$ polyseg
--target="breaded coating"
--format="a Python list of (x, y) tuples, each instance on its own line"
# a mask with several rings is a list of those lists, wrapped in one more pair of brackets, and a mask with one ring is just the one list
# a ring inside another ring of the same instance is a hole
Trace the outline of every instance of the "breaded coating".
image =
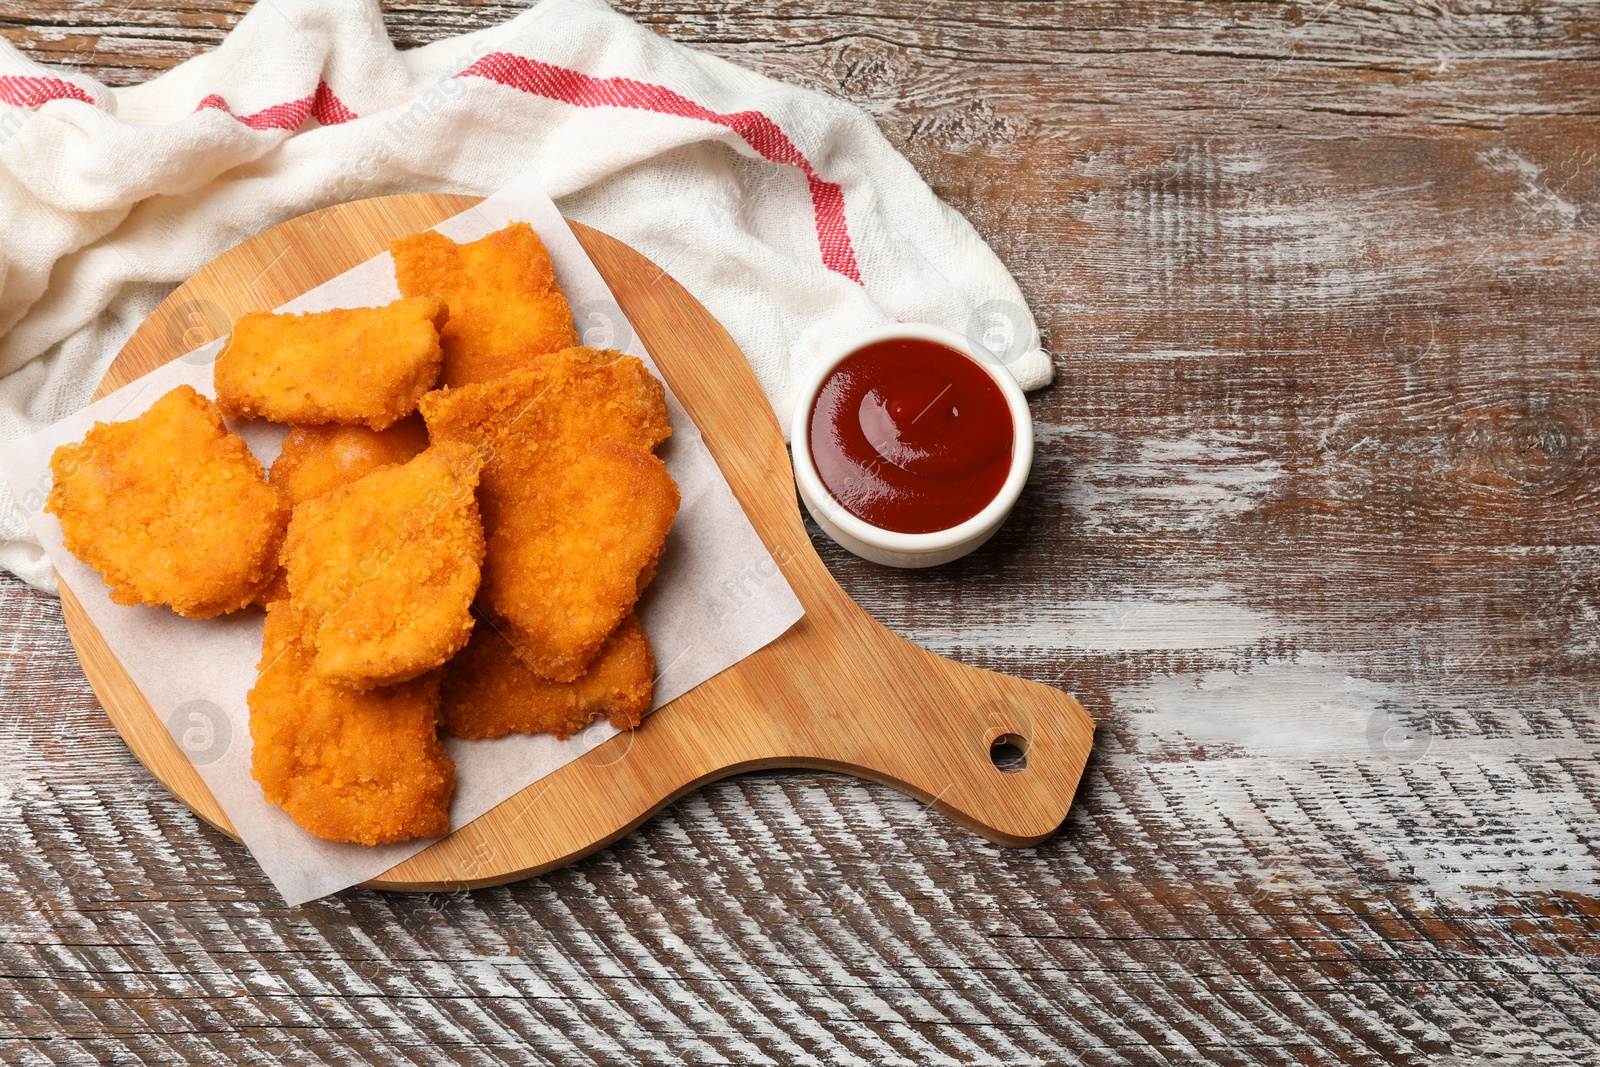
[(501, 479), (496, 472), (544, 462), (560, 462), (565, 453), (588, 442), (609, 440), (650, 452), (671, 435), (663, 385), (637, 358), (615, 351), (576, 347), (535, 357), (527, 367), (491, 382), (427, 393), (419, 405), (433, 439), (462, 441), (481, 447), (487, 459), (481, 496), (486, 532), (493, 534), (504, 490), (517, 490), (526, 479)]
[(424, 451), (429, 445), (428, 433), (420, 414), (414, 412), (385, 429), (376, 431), (360, 425), (299, 426), (292, 430), (283, 441), (282, 450), (270, 469), (269, 478), (293, 505), (354, 481), (381, 467), (405, 463)]
[(556, 438), (545, 449), (556, 462), (498, 470), (502, 500), (497, 528), (489, 539), (480, 598), (515, 647), (517, 655), (537, 675), (560, 683), (574, 680), (586, 669), (604, 641), (633, 607), (662, 550), (679, 504), (679, 490), (661, 461), (652, 454), (610, 441), (590, 442)]
[[(293, 506), (358, 479), (379, 468), (407, 462), (428, 448), (428, 433), (419, 413), (414, 412), (385, 429), (376, 431), (361, 425), (296, 426), (283, 440), (282, 450), (269, 471), (269, 479)], [(256, 602), (263, 607), (288, 595), (285, 571), (279, 566), (277, 576), (257, 595)]]
[(655, 665), (651, 647), (637, 616), (630, 613), (603, 645), (585, 672), (572, 683), (555, 683), (534, 675), (516, 656), (508, 639), (492, 626), (480, 622), (466, 648), (447, 665), (442, 692), (442, 715), (447, 733), (464, 738), (495, 738), (511, 733), (553, 733), (563, 741), (603, 716), (619, 729), (634, 729), (650, 706)]
[(442, 388), (426, 394), (419, 405), (432, 437), (490, 444), (497, 453), (511, 449), (525, 454), (542, 440), (556, 435), (611, 440), (650, 452), (671, 435), (663, 385), (638, 358), (616, 351), (576, 346), (530, 358), (526, 366), (495, 380), (461, 387)]
[(215, 362), (214, 375), (219, 407), (228, 418), (259, 417), (296, 425), (362, 424), (379, 431), (407, 415), (438, 377), (442, 359), (439, 331), (446, 325), (448, 311), (438, 298), (431, 295), (398, 300), (382, 308), (338, 309), (307, 314), (247, 313), (234, 322), (232, 334)]
[(60, 519), (66, 548), (102, 575), (116, 604), (165, 604), (181, 615), (202, 620), (246, 606), (273, 577), (290, 510), (242, 439), (226, 429), (216, 405), (185, 384), (168, 392), (139, 417), (120, 423), (96, 423), (80, 443), (63, 445), (51, 456), (53, 483), (44, 509)]
[(276, 601), (288, 599), (287, 572), (280, 564), (275, 569), (273, 577), (257, 592), (253, 600), (254, 604), (264, 609)]
[(280, 805), (297, 824), (316, 836), (330, 840), (371, 845), (446, 834), (449, 830), (449, 806), (455, 783), (455, 769), (439, 737), (440, 670), (401, 684), (359, 692), (323, 682), (312, 668), (312, 657), (299, 642), (298, 623), (284, 600), (269, 606), (258, 678), (248, 697), (252, 743), (252, 772), (268, 801)]
[(575, 346), (580, 342), (567, 301), (556, 281), (553, 266), (544, 245), (528, 224), (519, 222), (462, 246), (432, 230), (400, 238), (391, 244), (399, 290), (407, 296), (438, 296), (450, 309), (449, 321), (441, 332), (445, 357), (439, 384), (457, 386), (492, 380), (521, 366), (531, 356)]
[(300, 621), (302, 643), (314, 657), (314, 670), (321, 680), (358, 689), (402, 683), (442, 664), (467, 642), (473, 624), (470, 609), (479, 584), (485, 544), (475, 496), (481, 462), (472, 446), (443, 441), (401, 466), (386, 467), (296, 506), (283, 547), (290, 606)]

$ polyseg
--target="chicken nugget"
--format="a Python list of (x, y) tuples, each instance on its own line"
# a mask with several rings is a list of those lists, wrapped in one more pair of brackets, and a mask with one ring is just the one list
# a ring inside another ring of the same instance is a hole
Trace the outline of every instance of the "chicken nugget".
[(449, 831), (449, 805), (455, 783), (455, 769), (439, 737), (439, 695), (442, 672), (436, 670), (406, 683), (359, 692), (323, 682), (312, 668), (312, 656), (300, 643), (298, 622), (284, 600), (269, 607), (258, 679), (248, 695), (253, 773), (268, 801), (278, 805), (302, 828), (324, 839), (370, 845), (445, 834)]
[(577, 345), (580, 341), (568, 303), (559, 286), (547, 250), (528, 224), (517, 222), (463, 246), (432, 230), (397, 239), (391, 246), (399, 289), (406, 296), (439, 296), (449, 305), (450, 317), (441, 334), (445, 357), (439, 384), (453, 386), (492, 380), (522, 365), (531, 356)]
[(312, 425), (331, 423), (362, 424), (380, 431), (415, 409), (418, 398), (435, 384), (442, 358), (439, 334), (448, 317), (446, 306), (432, 295), (401, 299), (381, 308), (338, 309), (305, 314), (247, 313), (239, 318), (213, 369), (219, 407), (228, 418), (261, 417), (282, 423)]
[(544, 463), (531, 466), (503, 465), (497, 471), (501, 494), (498, 524), (488, 543), (480, 599), (514, 645), (518, 656), (536, 675), (567, 683), (581, 675), (604, 641), (636, 604), (644, 578), (660, 555), (680, 502), (677, 486), (660, 460), (649, 452), (610, 441), (591, 442), (560, 437), (547, 443)]
[(433, 438), (477, 444), (486, 459), (481, 496), (489, 542), (480, 601), (513, 640), (524, 663), (539, 676), (564, 683), (577, 677), (634, 602), (652, 570), (678, 506), (677, 489), (661, 462), (648, 453), (671, 433), (662, 384), (633, 356), (578, 347), (535, 358), (528, 366), (495, 381), (439, 390), (425, 396), (419, 405)]
[[(375, 431), (361, 425), (297, 426), (285, 437), (280, 453), (269, 471), (269, 480), (280, 489), (291, 506), (356, 480), (381, 467), (405, 463), (428, 448), (428, 434), (419, 413), (414, 412), (383, 430)], [(263, 607), (288, 595), (285, 573), (280, 566), (276, 577), (257, 595), (256, 602)]]
[(544, 438), (567, 435), (595, 440), (608, 439), (650, 452), (671, 435), (664, 386), (638, 358), (616, 351), (576, 346), (530, 358), (528, 365), (492, 381), (439, 389), (425, 395), (419, 405), (431, 435), (478, 444), (489, 443), (497, 454), (509, 448), (524, 453)]
[(354, 481), (382, 467), (406, 463), (427, 449), (429, 440), (425, 424), (418, 413), (413, 413), (384, 429), (375, 431), (361, 425), (298, 426), (288, 434), (269, 473), (270, 479), (293, 505)]
[(603, 716), (619, 729), (634, 729), (651, 703), (654, 660), (649, 642), (635, 614), (630, 613), (603, 645), (584, 673), (572, 683), (555, 683), (534, 675), (517, 657), (508, 638), (492, 626), (480, 622), (467, 646), (447, 665), (442, 692), (442, 715), (447, 733), (464, 738), (495, 738), (511, 733), (553, 733), (563, 741)]
[(663, 385), (637, 358), (615, 351), (576, 347), (535, 357), (527, 366), (492, 382), (437, 390), (426, 395), (419, 405), (433, 439), (462, 441), (479, 446), (486, 458), (482, 499), (486, 533), (494, 530), (504, 490), (517, 489), (526, 479), (501, 479), (497, 472), (544, 462), (561, 463), (565, 450), (604, 439), (650, 451), (671, 435)]
[(53, 483), (44, 509), (60, 519), (66, 548), (102, 575), (116, 604), (166, 604), (179, 614), (200, 620), (246, 606), (274, 575), (290, 509), (241, 438), (226, 429), (217, 406), (187, 385), (172, 389), (135, 420), (94, 424), (81, 443), (59, 446), (51, 458)]
[(474, 492), (481, 466), (477, 452), (469, 445), (442, 441), (403, 465), (383, 468), (296, 506), (283, 547), (290, 606), (301, 622), (301, 641), (314, 658), (314, 670), (321, 680), (360, 689), (404, 682), (442, 664), (467, 642), (473, 624), (470, 608), (479, 585), (484, 539)]

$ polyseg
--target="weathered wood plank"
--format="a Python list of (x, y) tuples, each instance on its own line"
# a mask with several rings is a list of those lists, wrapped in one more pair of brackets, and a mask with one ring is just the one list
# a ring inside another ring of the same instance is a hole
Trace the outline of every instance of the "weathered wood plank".
[[(985, 552), (936, 573), (890, 573), (820, 546), (847, 589), (885, 623), (936, 650), (1074, 690), (1105, 724), (1067, 831), (1031, 853), (997, 850), (887, 790), (819, 774), (747, 777), (687, 798), (617, 846), (570, 870), (500, 890), (413, 900), (358, 892), (289, 913), (238, 849), (197, 823), (132, 764), (83, 685), (53, 602), (0, 579), (0, 1059), (28, 1062), (500, 1062), (843, 1062), (1592, 1063), (1600, 1049), (1599, 855), (1600, 383), (1594, 365), (1600, 298), (1600, 17), (1592, 5), (815, 3), (706, 6), (648, 0), (619, 5), (665, 35), (857, 102), (1013, 267), (1059, 358), (1060, 382), (1033, 402), (1041, 439), (1035, 479), (1011, 523)], [(126, 85), (212, 45), (249, 5), (209, 0), (97, 5), (0, 1), (0, 32), (35, 55)], [(385, 4), (390, 32), (403, 48), (512, 17), (521, 4)]]

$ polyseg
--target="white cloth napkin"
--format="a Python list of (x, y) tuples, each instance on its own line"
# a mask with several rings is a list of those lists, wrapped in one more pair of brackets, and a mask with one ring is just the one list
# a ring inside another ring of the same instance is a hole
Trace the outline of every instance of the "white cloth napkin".
[[(274, 0), (255, 5), (218, 48), (142, 85), (112, 90), (82, 75), (33, 63), (0, 41), (0, 440), (12, 441), (81, 408), (125, 339), (173, 287), (224, 250), (279, 222), (332, 203), (400, 192), (445, 191), (486, 195), (523, 177), (539, 182), (566, 214), (620, 237), (680, 280), (724, 324), (747, 356), (785, 428), (794, 388), (818, 352), (837, 337), (896, 320), (932, 322), (958, 330), (993, 348), (1027, 389), (1048, 383), (1052, 368), (1031, 315), (1007, 270), (968, 223), (940, 201), (861, 110), (825, 95), (775, 82), (666, 40), (593, 0), (545, 0), (503, 25), (400, 54), (385, 35), (378, 0)], [(7, 486), (0, 498), (0, 564), (39, 588), (54, 589), (54, 576), (15, 501), (43, 487)], [(613, 306), (575, 308), (586, 342), (620, 348), (629, 327)], [(190, 348), (228, 329), (198, 308)]]

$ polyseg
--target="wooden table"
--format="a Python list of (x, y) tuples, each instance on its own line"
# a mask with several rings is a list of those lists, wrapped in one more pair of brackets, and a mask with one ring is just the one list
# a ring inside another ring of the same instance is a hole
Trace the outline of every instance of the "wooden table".
[[(822, 773), (765, 774), (728, 781), (682, 800), (614, 848), (554, 875), (495, 890), (417, 898), (360, 891), (286, 910), (243, 849), (201, 825), (130, 758), (83, 681), (53, 600), (5, 579), (0, 595), (0, 1061), (25, 1063), (238, 1062), (1231, 1063), (1592, 1064), (1600, 1054), (1600, 767), (1600, 242), (1600, 16), (1587, 5), (1077, 4), (785, 0), (737, 6), (625, 0), (619, 5), (667, 36), (857, 102), (1010, 264), (1047, 330), (1060, 378), (1033, 401), (1041, 442), (1034, 480), (1008, 528), (977, 557), (933, 573), (889, 573), (822, 545), (827, 562), (869, 611), (940, 653), (1067, 687), (1103, 724), (1073, 816), (1057, 839), (1032, 851), (1002, 851), (890, 790)], [(30, 54), (127, 85), (213, 45), (248, 5), (220, 0), (0, 0), (0, 31)], [(520, 4), (386, 3), (395, 42), (409, 46), (510, 18)]]

